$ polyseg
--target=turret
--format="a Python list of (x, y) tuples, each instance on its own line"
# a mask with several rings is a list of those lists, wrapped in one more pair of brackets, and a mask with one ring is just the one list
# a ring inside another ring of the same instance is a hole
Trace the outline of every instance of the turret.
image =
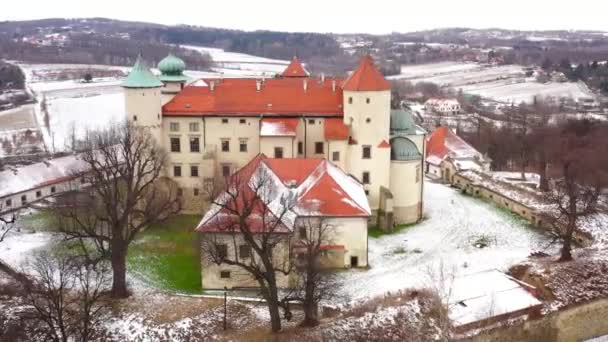
[(376, 68), (371, 56), (364, 56), (358, 67), (343, 84), (344, 125), (350, 126), (351, 137), (349, 147), (349, 153), (347, 169), (360, 180), (364, 183), (372, 209), (377, 211), (380, 207), (380, 187), (388, 188), (390, 175), (389, 171), (390, 153), (389, 137), (390, 133), (390, 84)]
[(148, 68), (142, 58), (138, 56), (135, 63), (128, 76), (121, 85), (124, 89), (125, 105), (128, 120), (136, 125), (149, 128), (151, 133), (157, 140), (160, 144), (162, 116), (161, 91), (163, 84)]
[(162, 96), (162, 103), (163, 105), (168, 102), (178, 93), (182, 90), (189, 78), (183, 74), (186, 67), (185, 63), (182, 59), (172, 54), (170, 54), (158, 63), (158, 68), (161, 73), (160, 78), (164, 86), (161, 92)]

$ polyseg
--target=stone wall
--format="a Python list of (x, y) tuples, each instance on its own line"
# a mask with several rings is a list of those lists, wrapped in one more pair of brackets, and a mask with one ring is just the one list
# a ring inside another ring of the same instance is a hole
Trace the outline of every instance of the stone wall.
[(562, 342), (583, 341), (591, 338), (608, 334), (608, 313), (608, 299), (601, 299), (570, 307), (537, 319), (525, 321), (520, 323), (483, 332), (475, 336), (456, 339), (459, 341), (474, 342), (528, 342), (549, 341)]

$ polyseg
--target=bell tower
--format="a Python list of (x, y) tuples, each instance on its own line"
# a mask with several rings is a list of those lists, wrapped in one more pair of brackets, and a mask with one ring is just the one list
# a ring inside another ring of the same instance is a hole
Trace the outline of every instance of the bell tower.
[(152, 136), (156, 138), (158, 144), (162, 144), (161, 137), (162, 112), (161, 97), (161, 91), (163, 84), (150, 70), (146, 65), (140, 54), (126, 79), (121, 85), (124, 89), (125, 109), (128, 120), (135, 125), (148, 128), (151, 132)]
[(390, 84), (378, 70), (375, 66), (371, 57), (368, 55), (363, 57), (358, 67), (343, 84), (343, 92), (344, 124), (350, 127), (351, 137), (348, 147), (347, 170), (364, 184), (371, 208), (376, 211), (380, 208), (380, 189), (390, 187), (390, 146), (389, 142), (390, 130)]

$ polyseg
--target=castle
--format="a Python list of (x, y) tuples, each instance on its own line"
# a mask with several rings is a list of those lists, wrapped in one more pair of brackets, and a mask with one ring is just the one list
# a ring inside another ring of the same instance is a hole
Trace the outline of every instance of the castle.
[(167, 176), (177, 182), (184, 200), (184, 211), (202, 213), (206, 208), (201, 189), (221, 177), (234, 173), (260, 154), (272, 158), (325, 159), (356, 179), (362, 185), (372, 212), (372, 224), (389, 229), (396, 225), (416, 222), (422, 217), (423, 163), (425, 152), (425, 132), (414, 123), (409, 113), (401, 110), (391, 110), (391, 92), (389, 83), (376, 68), (370, 56), (363, 57), (357, 69), (344, 79), (310, 76), (297, 58), (293, 59), (283, 73), (273, 78), (211, 78), (192, 80), (184, 75), (185, 63), (175, 55), (169, 55), (158, 64), (159, 76), (153, 74), (140, 57), (123, 83), (126, 111), (129, 121), (147, 128), (168, 153)]

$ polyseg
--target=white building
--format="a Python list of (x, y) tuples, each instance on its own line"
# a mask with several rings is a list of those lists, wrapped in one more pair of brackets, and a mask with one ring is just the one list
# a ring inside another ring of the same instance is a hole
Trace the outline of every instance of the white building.
[(461, 113), (461, 107), (459, 103), (456, 99), (437, 99), (433, 98), (426, 101), (425, 104), (425, 109), (430, 112), (435, 112), (444, 115), (456, 115)]
[(481, 170), (485, 171), (489, 170), (491, 161), (471, 146), (447, 127), (443, 126), (435, 129), (427, 139), (427, 143), (425, 172), (430, 177), (440, 179), (447, 183), (452, 184), (454, 175), (459, 172), (469, 170)]
[[(183, 73), (185, 65), (179, 58), (171, 55), (158, 64), (162, 76), (156, 77), (139, 58), (123, 85), (125, 92), (126, 111), (130, 121), (148, 128), (169, 153), (167, 175), (178, 183), (182, 190), (186, 212), (200, 212), (206, 208), (200, 189), (218, 177), (228, 176), (246, 164), (260, 153), (277, 158), (326, 158), (363, 183), (374, 217), (380, 211), (385, 217), (381, 222), (390, 228), (393, 222), (404, 223), (416, 222), (422, 215), (422, 182), (421, 178), (424, 150), (424, 130), (412, 129), (395, 137), (391, 135), (390, 84), (377, 69), (369, 56), (364, 57), (356, 70), (346, 79), (309, 76), (296, 57), (279, 77), (267, 79), (209, 78), (190, 83)], [(409, 150), (407, 160), (400, 160), (403, 148), (416, 150), (417, 154)]]

